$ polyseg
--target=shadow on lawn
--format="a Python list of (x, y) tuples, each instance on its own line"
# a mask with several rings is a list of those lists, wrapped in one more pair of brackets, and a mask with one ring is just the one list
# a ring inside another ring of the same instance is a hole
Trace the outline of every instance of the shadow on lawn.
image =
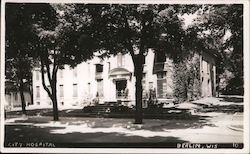
[[(183, 110), (181, 111), (183, 112), (179, 113), (164, 114), (165, 117), (159, 117), (152, 115), (149, 116), (154, 116), (155, 119), (150, 118), (142, 120), (145, 122), (141, 125), (137, 125), (133, 124), (134, 120), (133, 118), (129, 119), (119, 118), (102, 118), (80, 117), (61, 117), (60, 124), (74, 125), (75, 126), (85, 125), (91, 128), (103, 128), (120, 127), (131, 130), (142, 130), (140, 129), (151, 131), (162, 131), (170, 129), (185, 129), (190, 128), (194, 129), (201, 128), (205, 126), (216, 127), (210, 121), (209, 116), (196, 115), (192, 115), (188, 110)], [(48, 124), (52, 121), (52, 117), (46, 117), (38, 116), (36, 117), (28, 117), (28, 119), (18, 120), (15, 121), (15, 123), (26, 123), (41, 124), (48, 123), (47, 127), (48, 126), (53, 126), (53, 122)]]
[(6, 128), (5, 135), (5, 146), (7, 147), (11, 145), (10, 143), (16, 143), (14, 142), (23, 143), (24, 147), (26, 143), (37, 143), (41, 142), (45, 143), (52, 143), (56, 145), (56, 147), (163, 147), (169, 145), (165, 143), (180, 143), (187, 142), (176, 137), (168, 136), (163, 137), (161, 136), (146, 137), (135, 135), (131, 135), (129, 136), (123, 133), (115, 132), (107, 132), (109, 133), (101, 132), (81, 133), (77, 132), (62, 134), (54, 134), (50, 133), (55, 129), (63, 129), (65, 128), (49, 127), (43, 128), (26, 125), (8, 125), (4, 127)]
[(231, 96), (233, 97), (219, 97), (223, 99), (219, 101), (232, 102), (237, 103), (241, 103), (245, 100), (244, 99), (243, 97), (235, 97)]
[(233, 114), (237, 112), (242, 112), (244, 111), (244, 107), (243, 105), (231, 104), (229, 105), (213, 105), (207, 106), (209, 105), (205, 106), (204, 104), (203, 108), (199, 109), (197, 109), (197, 112), (205, 113), (210, 112), (224, 113)]
[[(30, 125), (30, 127), (38, 126), (46, 128), (51, 126), (52, 128), (54, 124), (59, 124), (57, 128), (63, 129), (63, 127), (72, 126), (76, 127), (81, 128), (81, 126), (87, 127), (91, 129), (110, 128), (110, 129), (115, 128), (122, 128), (126, 129), (130, 131), (139, 130), (144, 130), (154, 132), (165, 131), (173, 129), (189, 129), (187, 128), (196, 129), (201, 128), (205, 126), (216, 127), (215, 125), (211, 123), (209, 116), (194, 115), (190, 114), (192, 113), (186, 112), (186, 116), (190, 116), (190, 118), (188, 119), (170, 119), (172, 120), (166, 119), (144, 119), (144, 124), (140, 125), (133, 124), (134, 120), (135, 119), (128, 119), (106, 118), (89, 118), (83, 117), (79, 118), (73, 117), (75, 118), (67, 117), (68, 118), (63, 117), (62, 116), (60, 121), (56, 123), (53, 122), (51, 117), (28, 117), (28, 119), (24, 119), (22, 120), (20, 119), (15, 121), (17, 127), (23, 124), (26, 125)], [(7, 126), (12, 124), (10, 122)]]

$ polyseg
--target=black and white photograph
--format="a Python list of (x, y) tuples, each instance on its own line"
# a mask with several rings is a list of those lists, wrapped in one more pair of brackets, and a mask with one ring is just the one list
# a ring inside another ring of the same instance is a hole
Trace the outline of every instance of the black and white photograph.
[(127, 1), (123, 0), (115, 1), (73, 1), (39, 0), (25, 1), (3, 0), (1, 4), (1, 144), (1, 152), (32, 153), (139, 153), (249, 153), (249, 8), (249, 0), (231, 1), (169, 1)]

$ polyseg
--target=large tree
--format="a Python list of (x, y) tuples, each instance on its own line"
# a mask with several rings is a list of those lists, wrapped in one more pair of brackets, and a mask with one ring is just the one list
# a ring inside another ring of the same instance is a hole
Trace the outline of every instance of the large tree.
[[(32, 78), (31, 71), (33, 64), (33, 60), (29, 57), (29, 53), (33, 51), (32, 45), (35, 43), (34, 40), (35, 35), (31, 32), (31, 17), (29, 13), (34, 11), (34, 8), (28, 8), (23, 4), (13, 4), (7, 3), (6, 6), (6, 42), (5, 40), (6, 45), (5, 50), (6, 48), (5, 59), (5, 77), (6, 81), (8, 85), (13, 85), (10, 87), (6, 86), (6, 90), (10, 89), (20, 93), (22, 109), (23, 114), (26, 114), (25, 101), (24, 94), (24, 90), (30, 91), (30, 87), (32, 83)], [(8, 84), (10, 82), (13, 84)]]
[[(58, 112), (57, 97), (56, 93), (57, 89), (57, 73), (59, 68), (63, 68), (65, 64), (67, 64), (73, 67), (79, 63), (91, 57), (92, 53), (83, 43), (88, 44), (86, 37), (80, 41), (79, 40), (80, 36), (85, 36), (81, 33), (79, 33), (74, 15), (74, 9), (73, 5), (53, 4), (21, 4), (19, 3), (15, 4), (11, 3), (6, 5), (6, 26), (7, 28), (6, 33), (7, 35), (6, 40), (7, 52), (11, 51), (19, 54), (14, 54), (13, 57), (19, 60), (25, 60), (26, 57), (31, 57), (40, 68), (42, 79), (42, 83), (43, 87), (48, 94), (53, 104), (53, 117), (55, 121), (59, 120)], [(26, 69), (20, 64), (17, 70)], [(82, 19), (82, 23), (87, 24), (88, 22)], [(52, 88), (48, 88), (49, 85)]]
[[(74, 16), (75, 10), (74, 5), (54, 4), (50, 4), (51, 13), (55, 15), (55, 25), (51, 27), (49, 23), (45, 24), (43, 21), (33, 24), (33, 28), (38, 37), (39, 42), (36, 46), (37, 51), (36, 55), (40, 61), (40, 65), (42, 77), (42, 83), (43, 87), (48, 94), (53, 104), (54, 121), (59, 120), (58, 112), (57, 93), (57, 73), (59, 68), (63, 69), (65, 65), (69, 65), (73, 67), (82, 62), (92, 57), (93, 53), (89, 46), (89, 41), (88, 37), (83, 34), (79, 29), (77, 22), (78, 17)], [(84, 19), (81, 19), (82, 23), (80, 27), (82, 28), (88, 24), (88, 18)], [(45, 78), (47, 78), (48, 83), (47, 84)]]
[[(136, 4), (91, 4), (87, 5), (77, 5), (76, 7), (75, 13), (80, 15), (83, 13), (88, 16), (90, 20), (90, 26), (82, 31), (93, 40), (95, 51), (101, 51), (103, 56), (110, 55), (115, 55), (120, 52), (130, 54), (132, 58), (134, 66), (134, 75), (136, 79), (135, 87), (136, 89), (136, 107), (135, 124), (141, 124), (143, 119), (142, 108), (142, 86), (143, 68), (148, 50), (151, 48), (155, 50), (155, 52), (162, 51), (171, 53), (175, 58), (182, 50), (182, 39), (185, 35), (182, 26), (182, 22), (178, 16), (180, 14), (187, 12), (195, 12), (197, 6), (171, 5)], [(82, 18), (87, 18), (84, 15)]]
[(217, 66), (218, 82), (223, 76), (228, 71), (232, 73), (232, 75), (229, 79), (227, 87), (225, 92), (231, 94), (244, 94), (243, 83), (244, 76), (243, 69), (243, 5), (239, 4), (232, 4), (228, 5), (222, 4), (224, 5), (203, 5), (203, 8), (199, 12), (196, 20), (195, 25), (199, 30), (199, 34), (203, 37), (204, 41), (205, 39), (204, 43), (211, 48), (217, 50), (219, 57)]

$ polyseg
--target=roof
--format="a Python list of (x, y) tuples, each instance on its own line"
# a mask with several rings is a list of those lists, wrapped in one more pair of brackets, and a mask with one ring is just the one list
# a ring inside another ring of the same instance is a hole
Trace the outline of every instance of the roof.
[(115, 68), (111, 70), (110, 69), (109, 76), (114, 76), (121, 75), (125, 76), (123, 75), (131, 75), (131, 72), (124, 68)]

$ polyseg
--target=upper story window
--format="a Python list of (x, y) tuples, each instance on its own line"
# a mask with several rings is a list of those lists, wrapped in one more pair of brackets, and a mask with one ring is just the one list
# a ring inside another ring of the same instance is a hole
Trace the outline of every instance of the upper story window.
[(36, 98), (40, 98), (40, 87), (38, 86), (36, 86)]
[(165, 79), (166, 77), (166, 72), (158, 72), (157, 75), (157, 79)]
[(123, 67), (125, 63), (125, 57), (122, 53), (118, 53), (120, 54), (117, 54), (117, 67)]
[(63, 78), (63, 69), (60, 69), (59, 72), (59, 77), (62, 78)]
[(76, 78), (77, 76), (77, 70), (76, 66), (73, 70), (73, 77)]
[(200, 66), (203, 73), (203, 60), (204, 60), (202, 56), (200, 64)]
[(90, 62), (87, 63), (88, 75), (90, 74)]
[(60, 91), (59, 95), (60, 97), (64, 97), (64, 86), (63, 85), (59, 85), (59, 89)]
[(17, 100), (18, 100), (18, 97), (17, 93), (14, 93), (14, 99)]
[(210, 65), (211, 64), (207, 63), (207, 74), (209, 74), (210, 70)]
[(96, 64), (96, 72), (98, 73), (103, 72), (103, 65), (101, 64)]
[(149, 89), (153, 89), (153, 82), (149, 82)]
[(78, 89), (77, 84), (73, 84), (73, 97), (78, 97)]
[(90, 96), (91, 90), (91, 83), (88, 83), (88, 93)]
[(142, 78), (142, 80), (146, 80), (146, 73), (143, 73)]
[(155, 62), (158, 63), (164, 63), (166, 60), (166, 56), (164, 52), (162, 52), (158, 51), (157, 53), (156, 51), (155, 58)]
[(110, 62), (106, 62), (108, 63), (108, 71), (110, 71), (111, 67)]
[(39, 80), (39, 74), (40, 72), (39, 71), (35, 71), (36, 73), (36, 80)]

